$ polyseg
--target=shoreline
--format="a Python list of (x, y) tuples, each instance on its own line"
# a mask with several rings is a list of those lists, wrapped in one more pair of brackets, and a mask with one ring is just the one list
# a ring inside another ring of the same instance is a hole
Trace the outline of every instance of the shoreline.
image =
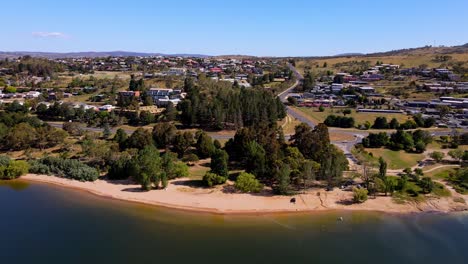
[[(305, 194), (295, 195), (297, 202), (293, 205), (289, 200), (294, 196), (276, 196), (269, 193), (255, 194), (244, 194), (227, 191), (231, 186), (210, 189), (185, 185), (191, 179), (180, 179), (171, 181), (166, 190), (141, 191), (139, 185), (126, 181), (108, 181), (100, 179), (94, 182), (81, 182), (52, 176), (29, 174), (18, 179), (21, 180), (48, 184), (80, 191), (100, 197), (127, 202), (142, 204), (195, 213), (203, 213), (221, 215), (254, 215), (287, 214), (308, 213), (334, 211), (358, 211), (394, 214), (437, 213), (450, 213), (468, 211), (468, 205), (454, 202), (452, 197), (432, 199), (419, 204), (413, 203), (396, 204), (391, 197), (380, 196), (374, 199), (370, 198), (364, 204), (347, 204), (353, 193), (337, 189), (331, 192), (327, 192), (323, 190), (314, 190)], [(462, 196), (467, 201), (468, 195)]]

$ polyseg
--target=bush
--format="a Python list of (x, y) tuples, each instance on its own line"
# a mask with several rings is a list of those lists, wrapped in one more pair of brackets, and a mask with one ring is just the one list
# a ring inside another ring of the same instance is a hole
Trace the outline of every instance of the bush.
[[(31, 163), (34, 165), (30, 168), (30, 172), (33, 173), (44, 171), (48, 174), (53, 174), (59, 177), (77, 180), (82, 181), (94, 181), (98, 179), (99, 175), (97, 170), (77, 160), (70, 159), (66, 159), (51, 157), (47, 157), (36, 161), (38, 163)], [(49, 170), (45, 169), (45, 165)]]
[(203, 182), (206, 186), (211, 187), (217, 185), (223, 184), (227, 181), (227, 177), (223, 177), (213, 173), (208, 172), (204, 175), (203, 180)]
[(353, 188), (353, 201), (356, 203), (364, 203), (368, 198), (368, 190), (363, 188)]
[(46, 175), (50, 175), (51, 173), (50, 168), (46, 165), (36, 160), (30, 160), (29, 163), (29, 171), (30, 173)]
[(196, 154), (192, 153), (187, 155), (183, 158), (184, 163), (185, 162), (198, 162), (199, 160), (199, 158)]
[(15, 179), (27, 173), (28, 173), (29, 165), (26, 161), (10, 161), (10, 163), (6, 166), (1, 166), (0, 169), (0, 179), (5, 179), (9, 180), (11, 179)]
[(257, 180), (253, 174), (251, 174), (243, 172), (238, 177), (235, 183), (235, 187), (240, 191), (245, 193), (249, 193), (252, 192), (256, 193), (260, 192), (263, 188), (263, 185)]

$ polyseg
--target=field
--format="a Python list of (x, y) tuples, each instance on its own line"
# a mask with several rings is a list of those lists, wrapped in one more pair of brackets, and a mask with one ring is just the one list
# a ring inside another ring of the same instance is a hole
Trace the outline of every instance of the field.
[[(373, 124), (373, 123), (377, 117), (384, 116), (386, 117), (389, 123), (392, 118), (396, 118), (401, 124), (410, 118), (404, 114), (393, 114), (371, 113), (358, 113), (353, 109), (351, 114), (346, 116), (355, 118), (356, 124), (363, 123), (367, 121)], [(324, 112), (320, 112), (317, 108), (296, 107), (296, 109), (303, 113), (313, 121), (317, 123), (323, 123), (327, 116), (332, 115), (344, 115), (340, 112), (345, 109), (334, 109), (326, 108)]]
[(366, 151), (372, 153), (374, 157), (379, 158), (377, 157), (382, 157), (388, 164), (388, 168), (392, 170), (397, 170), (415, 166), (418, 162), (424, 158), (424, 154), (419, 154), (409, 153), (402, 151), (394, 151), (387, 149), (382, 148), (380, 149), (366, 149)]

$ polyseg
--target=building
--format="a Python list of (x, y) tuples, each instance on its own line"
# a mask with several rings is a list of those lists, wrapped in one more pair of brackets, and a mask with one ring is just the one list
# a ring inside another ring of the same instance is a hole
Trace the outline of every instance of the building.
[(337, 93), (341, 92), (342, 89), (343, 91), (344, 86), (343, 84), (333, 83), (330, 87), (331, 94), (332, 93)]
[(375, 89), (373, 87), (367, 86), (363, 86), (365, 87), (359, 87), (355, 89), (361, 93), (366, 94), (375, 93)]

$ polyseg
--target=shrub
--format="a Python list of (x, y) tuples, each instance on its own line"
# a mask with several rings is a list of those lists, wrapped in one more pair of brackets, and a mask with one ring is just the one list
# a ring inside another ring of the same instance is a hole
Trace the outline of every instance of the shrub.
[(185, 162), (198, 162), (199, 160), (199, 158), (196, 154), (192, 153), (187, 155), (183, 158), (184, 163)]
[(6, 166), (1, 166), (0, 169), (0, 179), (5, 179), (9, 180), (11, 179), (15, 179), (27, 173), (29, 168), (29, 164), (25, 161), (10, 161), (10, 163)]
[(203, 182), (206, 186), (211, 187), (217, 185), (223, 184), (226, 182), (227, 178), (225, 177), (223, 177), (213, 173), (208, 172), (204, 175), (203, 180)]
[(260, 192), (263, 188), (263, 185), (257, 180), (253, 174), (251, 174), (243, 172), (238, 177), (235, 183), (235, 187), (240, 191), (245, 193), (249, 193), (252, 192), (256, 193)]
[[(82, 181), (94, 181), (98, 179), (99, 175), (97, 170), (77, 160), (70, 159), (66, 159), (51, 157), (47, 157), (37, 161), (34, 165), (30, 171), (34, 173), (38, 170), (42, 170), (48, 172), (48, 174), (53, 174), (59, 177), (77, 180)], [(44, 165), (48, 167), (48, 171), (46, 171)], [(38, 165), (37, 163), (41, 164), (43, 165)]]
[(353, 201), (356, 203), (364, 203), (368, 198), (368, 190), (363, 188), (353, 188)]

